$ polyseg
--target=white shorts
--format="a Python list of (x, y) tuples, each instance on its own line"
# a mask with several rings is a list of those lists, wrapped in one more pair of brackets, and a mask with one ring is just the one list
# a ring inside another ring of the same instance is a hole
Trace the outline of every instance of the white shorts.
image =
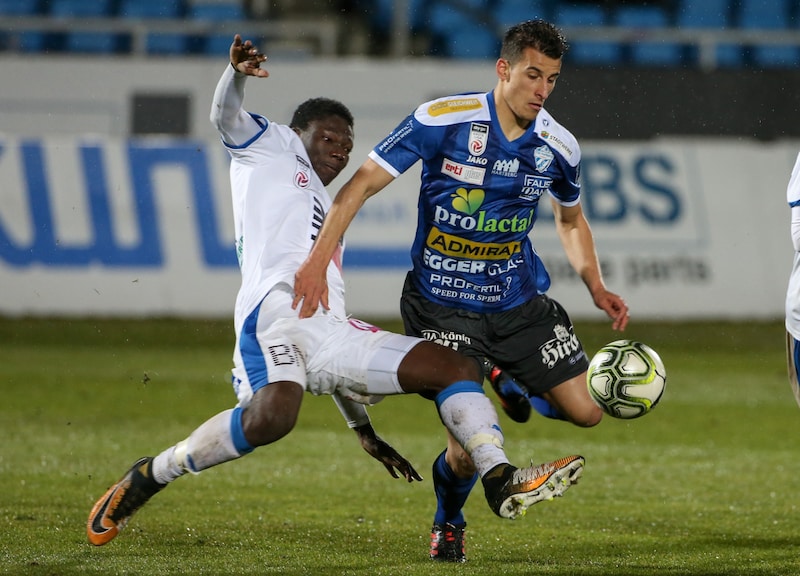
[(796, 401), (800, 406), (800, 342), (787, 331), (786, 336), (787, 361), (789, 381)]
[(397, 378), (398, 367), (404, 357), (421, 339), (388, 332), (356, 319), (338, 317), (328, 312), (319, 312), (311, 318), (300, 319), (291, 307), (292, 295), (288, 290), (273, 289), (245, 322), (238, 337), (234, 356), (233, 385), (241, 407), (246, 406), (257, 390), (274, 382), (283, 381), (295, 382), (314, 395), (339, 393), (343, 397), (359, 402), (373, 404), (384, 396), (403, 393)]

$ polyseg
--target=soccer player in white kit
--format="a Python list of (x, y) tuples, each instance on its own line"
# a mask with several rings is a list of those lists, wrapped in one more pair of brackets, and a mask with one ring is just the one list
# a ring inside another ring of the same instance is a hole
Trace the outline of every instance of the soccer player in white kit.
[(787, 200), (791, 210), (791, 237), (794, 249), (793, 264), (787, 290), (785, 309), (785, 323), (787, 334), (787, 356), (789, 372), (789, 379), (796, 400), (800, 406), (800, 386), (799, 382), (800, 358), (800, 152), (794, 166), (787, 189)]
[(555, 463), (520, 469), (510, 465), (502, 447), (503, 437), (493, 405), (483, 392), (481, 368), (457, 352), (419, 338), (390, 333), (345, 315), (344, 285), (341, 273), (342, 240), (328, 264), (329, 306), (302, 320), (294, 306), (294, 273), (310, 252), (331, 202), (325, 188), (346, 166), (353, 143), (352, 115), (342, 103), (320, 97), (303, 102), (296, 110), (289, 127), (242, 109), (246, 76), (268, 77), (260, 65), (267, 58), (236, 34), (230, 53), (230, 61), (217, 85), (210, 116), (232, 158), (230, 171), (237, 250), (242, 278), (235, 309), (236, 342), (232, 380), (239, 404), (210, 418), (187, 437), (154, 457), (141, 458), (95, 503), (87, 523), (88, 541), (97, 546), (110, 542), (124, 527), (132, 515), (162, 488), (186, 473), (195, 473), (238, 458), (287, 435), (295, 424), (304, 392), (331, 395), (351, 428), (357, 432), (363, 448), (396, 477), (398, 470), (409, 482), (422, 479), (409, 462), (375, 434), (364, 405), (393, 394), (414, 393), (435, 401), (441, 420), (470, 456), (482, 477), (489, 506), (501, 517), (514, 518), (535, 502), (561, 495), (582, 473), (583, 457), (571, 456)]

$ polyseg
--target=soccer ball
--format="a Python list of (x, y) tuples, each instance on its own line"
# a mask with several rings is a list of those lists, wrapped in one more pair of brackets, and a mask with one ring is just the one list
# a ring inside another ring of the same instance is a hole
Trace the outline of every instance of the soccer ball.
[(666, 374), (664, 365), (658, 354), (651, 348), (643, 343), (631, 340), (617, 340), (602, 347), (591, 360), (587, 373), (588, 391), (595, 402), (610, 416), (622, 419), (632, 419), (645, 415), (655, 407), (663, 395), (666, 383)]

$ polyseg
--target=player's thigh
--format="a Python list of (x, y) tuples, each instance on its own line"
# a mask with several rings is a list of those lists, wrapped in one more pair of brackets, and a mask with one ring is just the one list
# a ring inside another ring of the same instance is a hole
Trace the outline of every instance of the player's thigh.
[[(511, 310), (487, 316), (493, 336), (490, 358), (532, 394), (541, 395), (576, 378), (584, 376), (588, 366), (588, 359), (580, 341), (574, 332), (573, 325), (566, 311), (557, 301), (543, 295)], [(584, 391), (584, 395), (588, 400), (588, 392)]]
[(465, 356), (447, 347), (428, 341), (421, 341), (408, 352), (401, 362), (398, 371), (399, 382), (404, 391), (410, 393), (418, 393), (428, 398), (432, 398), (453, 383), (461, 381), (482, 382), (483, 378), (483, 372), (480, 364), (473, 359)]
[(586, 383), (586, 371), (565, 381), (545, 392), (540, 395), (553, 405), (563, 415), (571, 422), (582, 427), (592, 427), (601, 421), (603, 413), (589, 395)]
[(300, 319), (275, 317), (270, 311), (262, 310), (263, 306), (258, 308), (246, 319), (237, 339), (237, 346), (234, 353), (234, 367), (232, 371), (232, 381), (240, 406), (246, 407), (260, 389), (274, 382), (293, 382), (299, 384), (305, 391), (307, 383), (306, 349), (313, 349), (317, 338), (322, 336), (313, 327), (314, 321), (304, 325)]
[(342, 319), (330, 317), (326, 326), (327, 336), (324, 344), (308, 356), (308, 389), (315, 394), (325, 394), (337, 392), (358, 401), (366, 401), (357, 396), (381, 396), (405, 393), (399, 382), (398, 371), (403, 360), (412, 348), (424, 340), (382, 330), (365, 322), (351, 318)]

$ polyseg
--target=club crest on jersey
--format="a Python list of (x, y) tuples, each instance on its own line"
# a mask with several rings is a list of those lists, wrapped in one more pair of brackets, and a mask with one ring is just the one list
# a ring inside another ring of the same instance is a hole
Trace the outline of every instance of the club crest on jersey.
[(304, 159), (299, 156), (296, 156), (297, 163), (296, 164), (296, 169), (294, 177), (294, 182), (297, 187), (304, 189), (309, 186), (311, 179), (311, 167)]
[(534, 158), (536, 170), (539, 172), (545, 172), (550, 166), (554, 158), (554, 154), (548, 146), (544, 145), (534, 149)]
[(469, 142), (468, 146), (470, 154), (473, 156), (480, 156), (485, 152), (488, 139), (488, 135), (489, 129), (488, 125), (475, 123), (471, 123), (470, 127)]

